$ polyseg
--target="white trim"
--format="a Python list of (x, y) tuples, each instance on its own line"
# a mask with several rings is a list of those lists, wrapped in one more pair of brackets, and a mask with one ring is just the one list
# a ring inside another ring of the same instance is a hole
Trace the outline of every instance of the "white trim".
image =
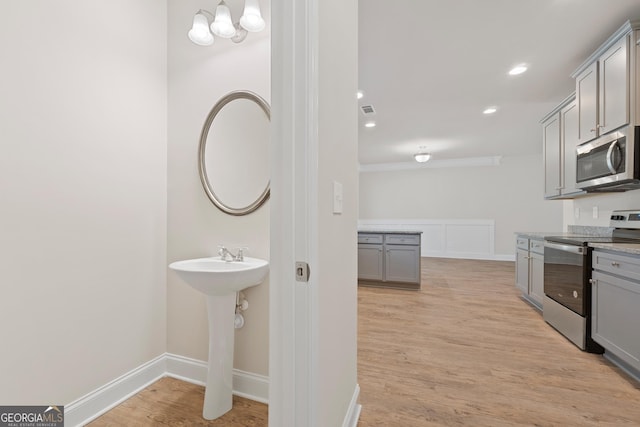
[(371, 164), (359, 164), (359, 172), (371, 172), (390, 171), (441, 168), (471, 167), (484, 166), (499, 166), (503, 156), (492, 156), (490, 157), (478, 157), (453, 159), (431, 160), (425, 163), (419, 163), (414, 161), (408, 162), (385, 163)]
[[(205, 386), (207, 371), (207, 362), (173, 354), (165, 353), (142, 365), (65, 406), (65, 424), (71, 426), (82, 426), (95, 419), (163, 377), (167, 376), (198, 385)], [(242, 397), (262, 403), (268, 404), (269, 377), (234, 369), (233, 374), (233, 394)]]
[(271, 185), (272, 189), (270, 224), (271, 235), (279, 237), (271, 240), (270, 281), (279, 285), (270, 287), (270, 393), (269, 424), (281, 427), (313, 426), (313, 354), (311, 346), (314, 341), (312, 325), (313, 318), (314, 274), (308, 284), (296, 282), (292, 267), (296, 261), (308, 262), (314, 270), (315, 252), (314, 235), (317, 189), (315, 163), (317, 156), (318, 36), (318, 0), (283, 0), (272, 3), (272, 118), (270, 155), (272, 167)]
[(69, 426), (82, 426), (98, 417), (132, 396), (159, 379), (165, 376), (166, 364), (165, 354), (163, 354), (140, 366), (65, 406), (65, 424)]
[(360, 389), (359, 384), (356, 384), (345, 418), (343, 422), (343, 427), (355, 427), (357, 426), (362, 407), (363, 406), (357, 403), (359, 397)]

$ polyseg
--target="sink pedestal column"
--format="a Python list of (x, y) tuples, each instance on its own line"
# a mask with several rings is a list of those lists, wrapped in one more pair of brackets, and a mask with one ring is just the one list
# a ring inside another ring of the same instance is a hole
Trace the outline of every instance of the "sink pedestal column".
[(232, 379), (234, 347), (234, 319), (236, 304), (236, 294), (232, 294), (222, 296), (207, 296), (207, 305), (209, 328), (209, 352), (208, 369), (203, 410), (203, 417), (208, 420), (212, 420), (221, 416), (232, 409)]

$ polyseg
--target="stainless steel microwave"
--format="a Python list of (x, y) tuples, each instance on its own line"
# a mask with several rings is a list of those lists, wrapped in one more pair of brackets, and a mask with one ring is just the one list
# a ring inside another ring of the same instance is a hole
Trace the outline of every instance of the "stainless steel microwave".
[(640, 188), (640, 126), (623, 128), (617, 131), (611, 132), (587, 143), (577, 146), (577, 162), (576, 179), (577, 187), (590, 192), (622, 191)]

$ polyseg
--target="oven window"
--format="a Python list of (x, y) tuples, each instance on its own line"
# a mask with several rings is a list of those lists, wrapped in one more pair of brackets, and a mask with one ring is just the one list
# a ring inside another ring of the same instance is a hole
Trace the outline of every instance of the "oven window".
[(547, 296), (557, 302), (582, 316), (585, 316), (586, 308), (585, 288), (586, 284), (585, 270), (588, 268), (585, 264), (585, 256), (545, 246), (544, 259), (544, 291)]
[[(585, 154), (578, 154), (577, 163), (577, 182), (582, 182), (611, 175), (613, 173), (608, 169), (607, 158), (607, 154), (611, 144), (607, 144), (596, 148)], [(621, 173), (625, 172), (625, 162), (624, 155), (626, 148), (626, 138), (620, 138), (617, 145), (612, 153), (612, 164), (617, 167), (617, 173)]]

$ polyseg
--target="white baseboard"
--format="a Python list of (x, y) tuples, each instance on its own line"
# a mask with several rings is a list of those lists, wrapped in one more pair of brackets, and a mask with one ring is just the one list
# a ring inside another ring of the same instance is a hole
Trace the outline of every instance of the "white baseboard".
[[(177, 355), (166, 353), (159, 356), (124, 375), (104, 385), (71, 403), (65, 406), (65, 424), (69, 426), (82, 426), (93, 420), (137, 393), (156, 381), (167, 376), (195, 384), (204, 386), (206, 382), (207, 368), (206, 362)], [(234, 369), (233, 374), (233, 394), (242, 397), (268, 404), (268, 395), (269, 381), (268, 377)]]
[(166, 370), (166, 366), (165, 355), (163, 354), (120, 377), (104, 385), (71, 403), (65, 406), (64, 410), (65, 414), (65, 425), (70, 426), (82, 426), (93, 420), (119, 404), (154, 382), (165, 376)]
[(354, 391), (347, 413), (343, 422), (343, 427), (356, 427), (358, 422), (362, 407), (361, 405), (357, 403), (359, 397), (360, 389), (359, 385), (356, 384)]
[[(167, 366), (166, 375), (175, 378), (192, 383), (204, 386), (206, 382), (207, 366), (206, 362), (177, 355), (171, 354), (166, 354), (167, 362)], [(268, 377), (235, 369), (233, 371), (233, 394), (245, 398), (263, 403), (268, 404), (268, 395), (269, 381)]]

